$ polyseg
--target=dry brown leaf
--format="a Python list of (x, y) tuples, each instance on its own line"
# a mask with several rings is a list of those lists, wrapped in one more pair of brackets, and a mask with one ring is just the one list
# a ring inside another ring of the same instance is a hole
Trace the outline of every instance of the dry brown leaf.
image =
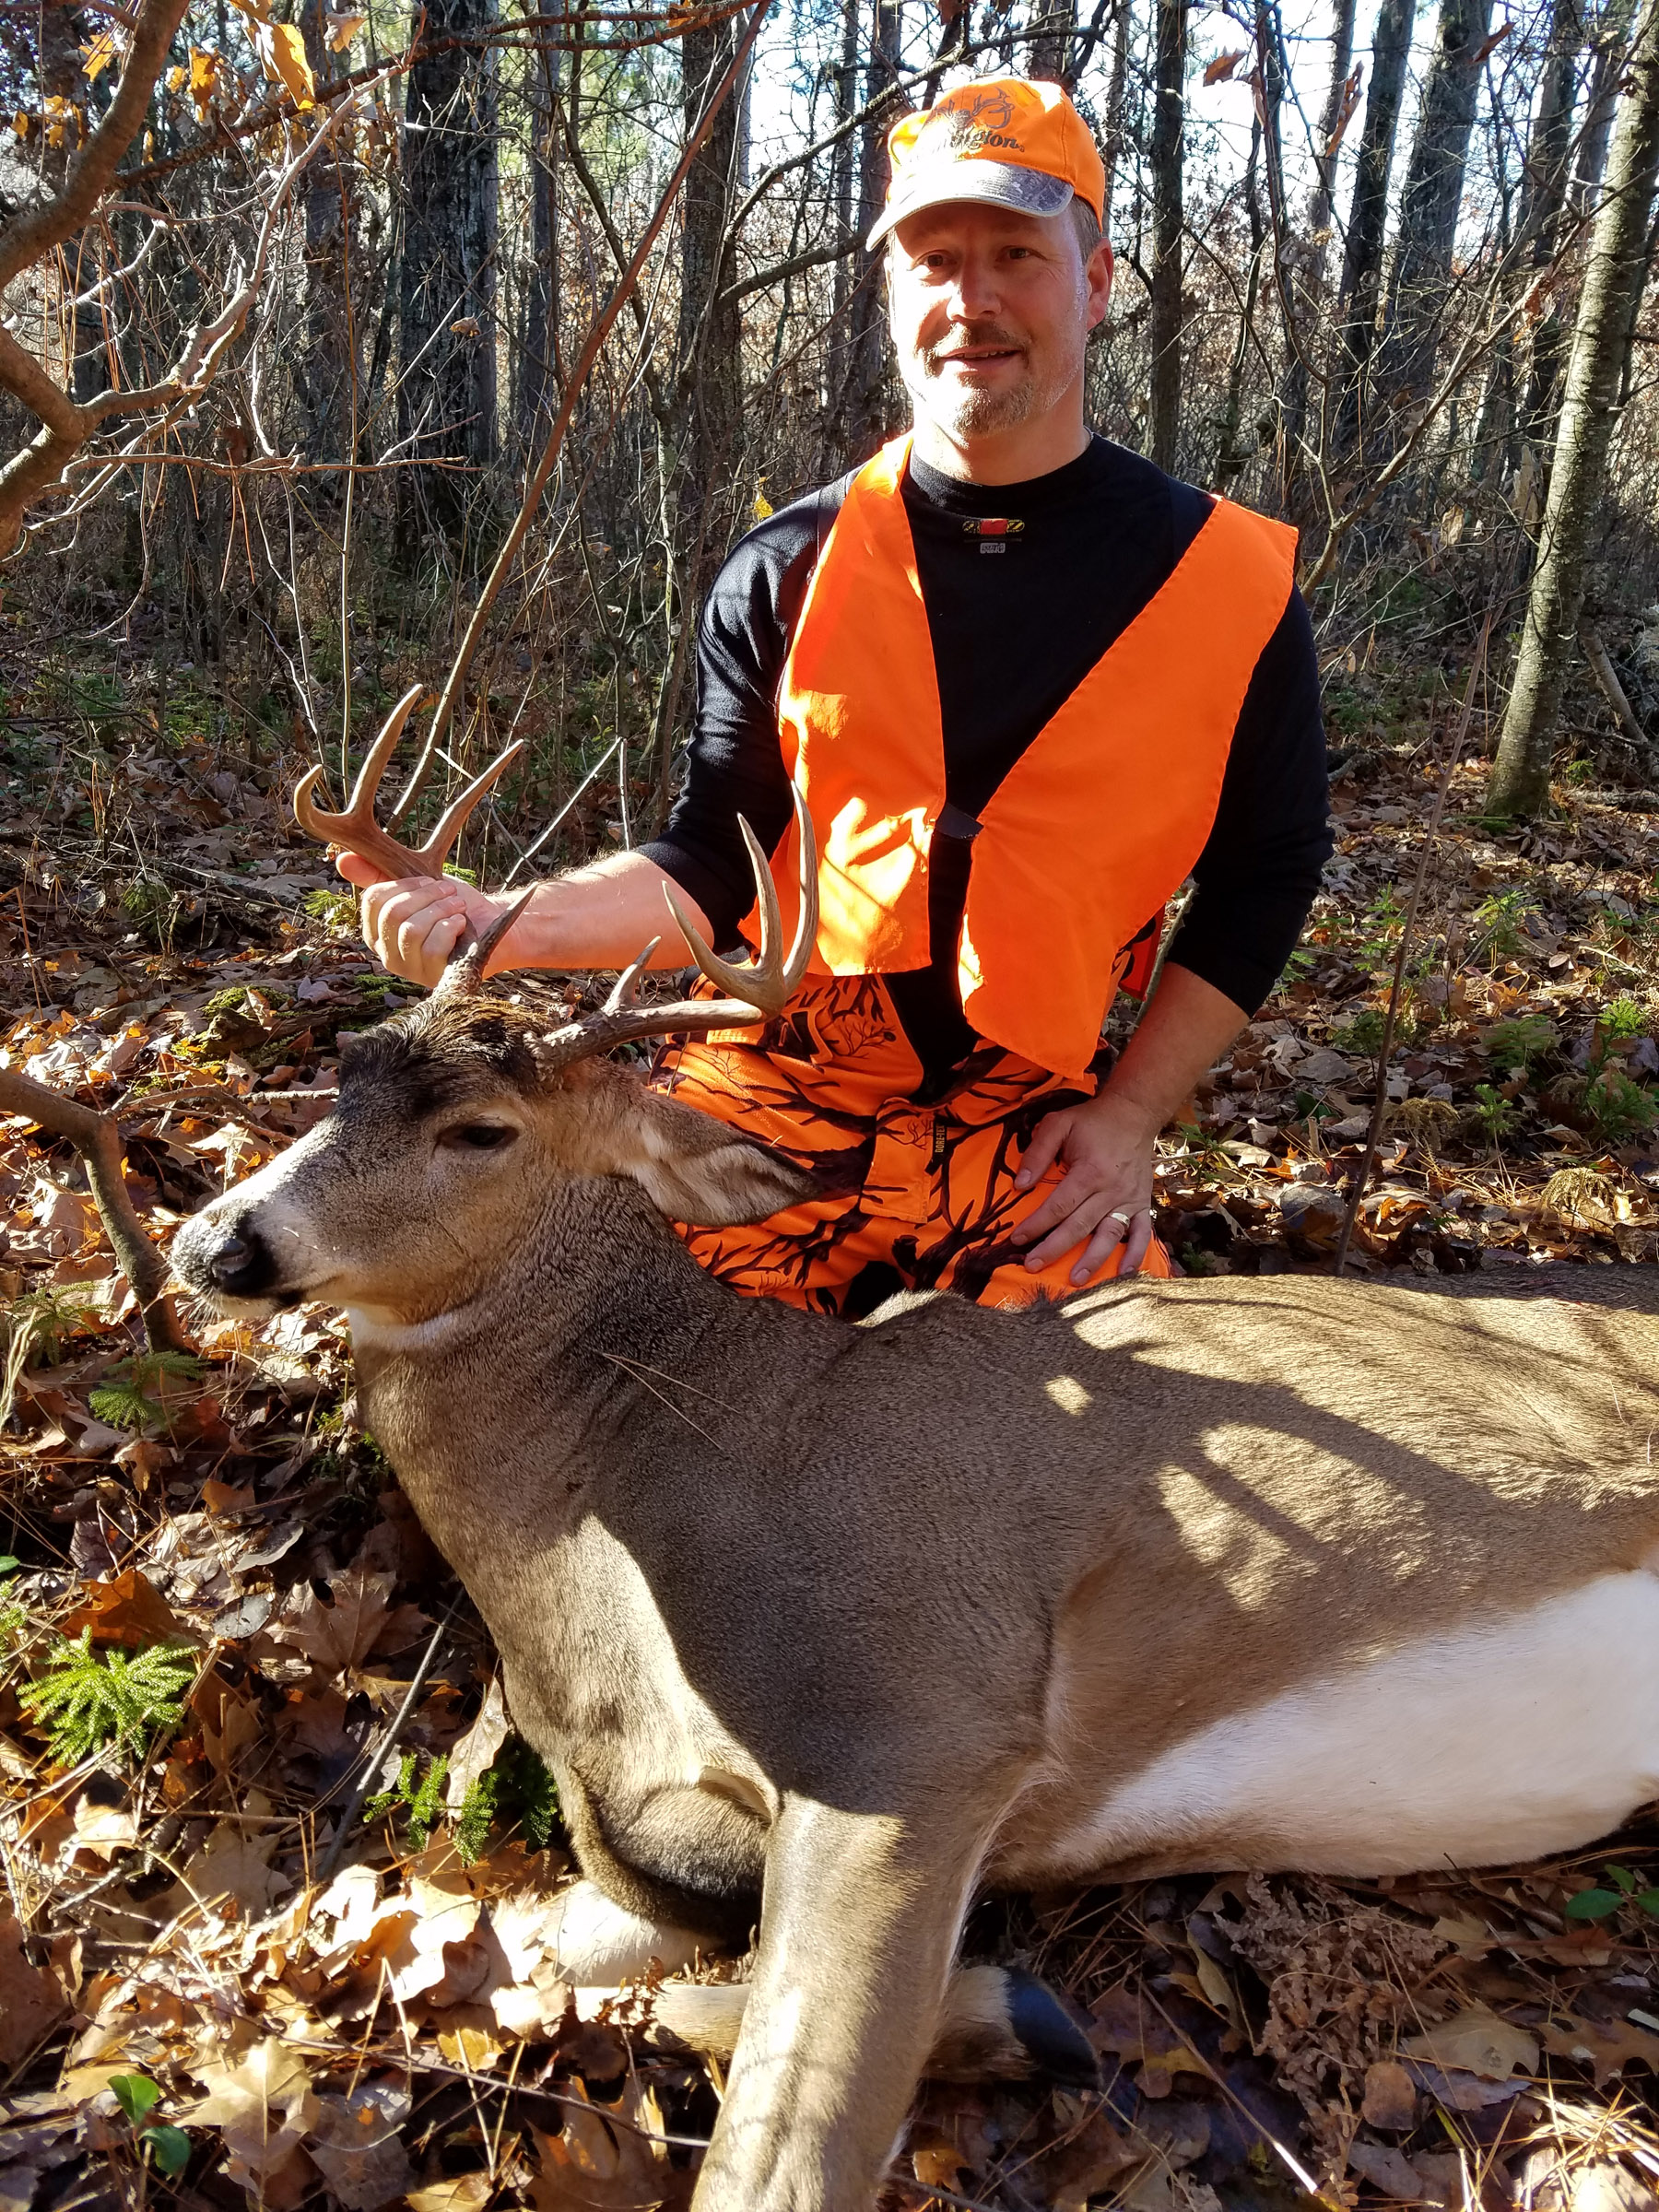
[(473, 1784), (489, 1769), (508, 1735), (510, 1727), (500, 1673), (492, 1677), (477, 1719), (452, 1748), (446, 1783), (445, 1804), (452, 1810), (458, 1810)]
[[(1113, 2192), (1124, 2177), (1145, 2163), (1148, 2154), (1144, 2143), (1138, 2149), (1130, 2144), (1104, 2112), (1097, 2112), (1080, 2129), (1035, 2161), (1042, 2193), (1053, 2212), (1082, 2212), (1091, 2198)], [(922, 2173), (918, 2166), (918, 2180), (936, 2178), (951, 2188), (959, 2186), (954, 2177), (944, 2172), (934, 2178)]]
[(306, 1583), (291, 1596), (288, 1606), (269, 1623), (266, 1632), (276, 1642), (292, 1648), (314, 1665), (333, 1674), (359, 1668), (378, 1648), (400, 1649), (415, 1640), (430, 1620), (416, 1607), (407, 1606), (390, 1610), (393, 1575), (348, 1570), (335, 1577), (327, 1604)]
[(1603, 2159), (1581, 2168), (1572, 2177), (1570, 2212), (1659, 2212), (1659, 2198), (1650, 2182), (1614, 2161)]
[(448, 2061), (466, 2072), (488, 2072), (505, 2053), (506, 2043), (488, 2028), (475, 2023), (457, 2027), (447, 2027), (439, 2032), (438, 2041), (440, 2051)]
[(273, 2037), (255, 2043), (235, 2065), (209, 2061), (195, 2065), (192, 2069), (209, 2091), (204, 2100), (180, 2116), (186, 2124), (218, 2126), (229, 2154), (228, 2171), (263, 2194), (266, 2185), (289, 2161), (317, 2121), (320, 2110), (303, 2058)]
[(16, 1916), (0, 1917), (0, 2070), (7, 2071), (20, 2065), (41, 2043), (68, 2011), (68, 2000), (54, 1975), (47, 1968), (33, 1966), (24, 1951), (24, 1931)]
[(1361, 2115), (1369, 2125), (1387, 2130), (1405, 2131), (1415, 2125), (1417, 2114), (1417, 2093), (1409, 2073), (1397, 2061), (1382, 2060), (1372, 2063), (1366, 2071)]
[(1412, 2162), (1395, 2147), (1384, 2146), (1356, 2138), (1347, 2148), (1347, 2165), (1387, 2196), (1401, 2202), (1416, 2202), (1422, 2194), (1422, 2183)]
[(1639, 2064), (1659, 2075), (1659, 2037), (1622, 2019), (1606, 2022), (1585, 2021), (1569, 2014), (1540, 2028), (1538, 2036), (1545, 2052), (1589, 2065), (1598, 2091), (1627, 2065)]
[(247, 1920), (258, 1920), (268, 1912), (288, 1878), (273, 1870), (270, 1865), (278, 1839), (274, 1831), (246, 1829), (234, 1819), (222, 1821), (185, 1865), (182, 1880), (165, 1893), (166, 1908), (175, 1913), (195, 1900), (223, 1911), (227, 1902), (233, 1904)]
[(1150, 2002), (1133, 1990), (1122, 1988), (1111, 1992), (1094, 2006), (1090, 2039), (1097, 2048), (1143, 2068), (1137, 2081), (1143, 2094), (1155, 2100), (1169, 2096), (1176, 2073), (1187, 2072), (1207, 2077), (1208, 2069), (1202, 2058)]
[(93, 1642), (142, 1649), (158, 1642), (184, 1643), (199, 1641), (177, 1618), (162, 1596), (139, 1571), (129, 1568), (111, 1581), (85, 1586), (82, 1602), (59, 1623), (61, 1632), (71, 1639), (90, 1627)]
[(477, 2171), (406, 2192), (411, 2212), (480, 2212), (491, 2194), (493, 2186), (487, 2172)]
[(1484, 2006), (1478, 2006), (1467, 2009), (1429, 2031), (1405, 2040), (1400, 2047), (1406, 2055), (1448, 2068), (1470, 2071), (1490, 2080), (1505, 2081), (1518, 2073), (1530, 2076), (1536, 2074), (1540, 2051), (1535, 2037)]
[(129, 1806), (98, 1802), (89, 1791), (77, 1798), (73, 1814), (74, 1848), (97, 1853), (107, 1865), (117, 1850), (131, 1848), (138, 1841), (138, 1823), (135, 1811)]
[(672, 2191), (687, 2185), (691, 2178), (669, 2168), (665, 2145), (653, 2139), (665, 2134), (663, 2116), (653, 2093), (633, 2081), (615, 2105), (592, 2106), (576, 2080), (571, 2083), (575, 2101), (567, 2107), (563, 2131), (554, 2137), (532, 2129), (540, 2156), (540, 2171), (530, 2185), (535, 2212), (646, 2212), (664, 2204)]
[(378, 2212), (378, 2207), (407, 2194), (414, 2176), (398, 2131), (408, 2115), (411, 2100), (407, 2091), (389, 2083), (363, 2083), (347, 2097), (321, 2096), (318, 2119), (305, 2147), (346, 2212)]

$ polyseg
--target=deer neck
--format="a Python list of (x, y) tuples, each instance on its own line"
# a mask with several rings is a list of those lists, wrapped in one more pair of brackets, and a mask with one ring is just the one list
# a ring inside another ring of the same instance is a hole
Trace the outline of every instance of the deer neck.
[[(452, 1520), (456, 1508), (488, 1500), (493, 1512), (512, 1485), (530, 1484), (544, 1517), (562, 1494), (573, 1515), (599, 1485), (612, 1494), (632, 1467), (649, 1464), (656, 1430), (666, 1465), (766, 1452), (766, 1424), (782, 1420), (791, 1394), (776, 1388), (780, 1372), (806, 1376), (835, 1357), (841, 1327), (771, 1302), (740, 1298), (703, 1272), (643, 1194), (623, 1178), (602, 1178), (560, 1187), (470, 1297), (446, 1311), (412, 1322), (360, 1308), (350, 1314), (363, 1412), (424, 1516)], [(769, 1375), (768, 1415), (754, 1409), (754, 1376)]]

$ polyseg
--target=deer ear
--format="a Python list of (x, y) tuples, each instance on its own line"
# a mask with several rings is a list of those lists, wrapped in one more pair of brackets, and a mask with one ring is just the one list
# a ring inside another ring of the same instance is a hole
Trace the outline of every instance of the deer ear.
[(617, 1171), (631, 1174), (667, 1218), (698, 1227), (721, 1228), (760, 1220), (818, 1194), (813, 1178), (781, 1153), (740, 1135), (710, 1115), (644, 1090), (627, 1131), (630, 1141), (616, 1163)]

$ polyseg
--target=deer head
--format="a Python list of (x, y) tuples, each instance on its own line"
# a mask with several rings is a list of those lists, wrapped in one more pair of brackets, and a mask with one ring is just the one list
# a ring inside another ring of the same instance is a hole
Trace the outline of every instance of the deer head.
[[(193, 1218), (174, 1242), (174, 1270), (187, 1288), (228, 1309), (260, 1315), (314, 1297), (406, 1324), (465, 1305), (548, 1208), (569, 1207), (579, 1185), (590, 1203), (606, 1179), (633, 1185), (668, 1219), (713, 1227), (764, 1218), (812, 1194), (811, 1178), (787, 1159), (650, 1089), (604, 1055), (622, 1041), (754, 1024), (782, 1011), (805, 973), (817, 930), (816, 857), (810, 822), (800, 796), (801, 920), (786, 958), (775, 886), (758, 841), (744, 823), (762, 918), (760, 951), (747, 963), (718, 959), (688, 922), (670, 888), (666, 900), (703, 972), (726, 995), (641, 1004), (640, 987), (656, 941), (620, 976), (602, 1007), (548, 1031), (483, 974), (490, 951), (517, 918), (523, 900), (455, 956), (427, 1002), (343, 1044), (337, 1112), (276, 1161)], [(365, 818), (392, 748), (382, 731), (345, 816), (324, 815), (309, 805), (310, 777), (295, 798), (300, 820), (320, 838), (345, 838), (406, 874), (418, 855), (387, 839)], [(421, 853), (446, 851), (466, 811), (459, 800)], [(507, 763), (504, 755), (462, 797), (471, 806)]]

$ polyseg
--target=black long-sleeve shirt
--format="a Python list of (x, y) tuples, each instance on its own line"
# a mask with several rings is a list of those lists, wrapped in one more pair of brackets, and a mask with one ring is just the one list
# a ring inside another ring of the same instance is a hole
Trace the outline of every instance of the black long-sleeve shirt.
[[(903, 488), (939, 686), (947, 801), (976, 817), (1028, 745), (1169, 578), (1210, 511), (1208, 497), (1098, 435), (1074, 463), (1023, 485), (984, 487), (946, 477), (912, 456)], [(851, 481), (851, 476), (774, 513), (739, 543), (716, 576), (700, 626), (696, 720), (686, 783), (663, 836), (643, 850), (704, 908), (720, 944), (730, 944), (752, 901), (752, 878), (735, 818), (746, 815), (765, 850), (774, 853), (791, 817), (776, 706), (790, 641), (813, 568)], [(1194, 889), (1170, 955), (1250, 1013), (1269, 994), (1305, 922), (1330, 847), (1324, 734), (1314, 643), (1306, 606), (1296, 591), (1258, 661), (1236, 724), (1214, 825), (1194, 872)], [(971, 841), (935, 830), (929, 877), (932, 965), (888, 979), (900, 1019), (930, 1076), (964, 1059), (977, 1041), (959, 1006), (955, 955), (971, 862)], [(1021, 522), (1018, 534), (985, 540), (963, 527), (971, 519), (1000, 516)]]

